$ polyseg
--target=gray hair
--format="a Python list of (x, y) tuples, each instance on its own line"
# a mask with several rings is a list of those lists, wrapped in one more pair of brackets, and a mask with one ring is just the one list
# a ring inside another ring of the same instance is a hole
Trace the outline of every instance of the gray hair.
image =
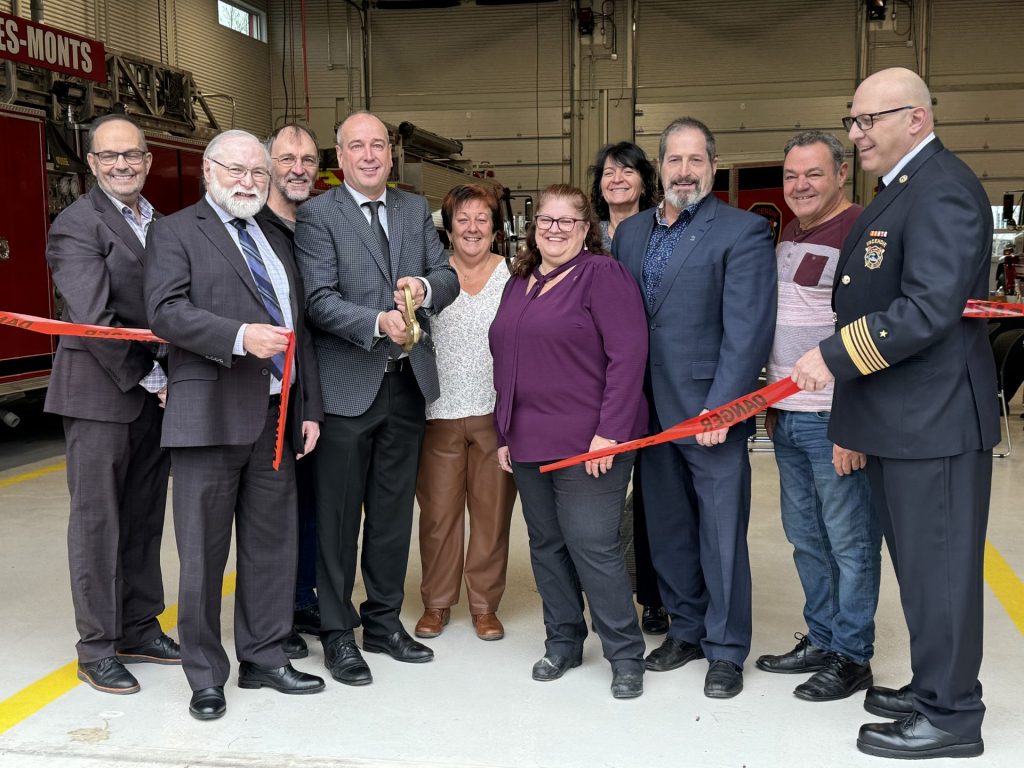
[(289, 131), (298, 134), (306, 134), (312, 141), (317, 148), (319, 154), (319, 146), (317, 137), (312, 128), (302, 123), (292, 122), (283, 125), (272, 132), (268, 137), (265, 144), (268, 153), (272, 151), (273, 144), (279, 136)]
[(263, 142), (262, 142), (254, 135), (246, 131), (238, 129), (229, 129), (217, 135), (210, 141), (205, 150), (203, 156), (203, 160), (209, 160), (214, 153), (220, 148), (220, 144), (225, 141), (241, 139), (249, 139), (258, 144), (261, 148), (265, 157), (265, 165), (269, 167), (271, 161), (269, 151)]
[(788, 155), (793, 148), (808, 146), (820, 143), (825, 145), (829, 150), (833, 161), (835, 174), (838, 174), (844, 161), (845, 149), (837, 137), (830, 133), (817, 130), (807, 130), (793, 136), (786, 144), (784, 150), (784, 157)]
[(148, 151), (146, 140), (142, 128), (130, 117), (126, 114), (122, 113), (111, 113), (100, 117), (94, 120), (90, 125), (87, 136), (87, 151), (92, 152), (96, 133), (99, 127), (105, 124), (115, 121), (121, 121), (129, 124), (135, 128), (138, 132), (140, 144), (140, 148), (144, 151)]
[(681, 117), (672, 121), (662, 132), (659, 145), (659, 165), (663, 162), (665, 156), (668, 137), (677, 132), (688, 129), (700, 131), (704, 136), (709, 161), (713, 163), (717, 156), (716, 141), (714, 135), (704, 123), (694, 117)]

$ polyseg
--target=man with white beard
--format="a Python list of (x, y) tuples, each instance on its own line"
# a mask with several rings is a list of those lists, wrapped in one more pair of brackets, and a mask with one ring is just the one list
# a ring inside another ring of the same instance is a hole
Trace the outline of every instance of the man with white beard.
[[(197, 719), (216, 719), (227, 710), (223, 687), (231, 669), (220, 639), (222, 577), (229, 550), (233, 521), (237, 531), (237, 582), (234, 629), (240, 688), (269, 687), (287, 694), (314, 693), (324, 689), (323, 679), (294, 670), (281, 646), (291, 631), (297, 530), (294, 459), (315, 449), (323, 415), (316, 362), (304, 328), (301, 289), (288, 240), (274, 227), (259, 227), (253, 218), (267, 202), (270, 155), (253, 135), (232, 129), (213, 138), (204, 154), (203, 171), (208, 193), (198, 203), (162, 220), (148, 231), (145, 289), (150, 324), (155, 333), (170, 342), (167, 402), (161, 444), (171, 451), (173, 474), (173, 513), (180, 564), (179, 630), (184, 670), (193, 693), (188, 711)], [(289, 398), (286, 445), (279, 472), (272, 468), (288, 328), (296, 334), (295, 372)]]

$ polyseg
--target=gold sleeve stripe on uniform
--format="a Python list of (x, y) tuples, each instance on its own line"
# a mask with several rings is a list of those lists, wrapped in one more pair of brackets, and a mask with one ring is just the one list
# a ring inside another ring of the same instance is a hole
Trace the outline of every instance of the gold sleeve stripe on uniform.
[(840, 332), (842, 342), (847, 353), (858, 370), (863, 375), (867, 375), (872, 372), (861, 356), (859, 350), (855, 344), (853, 339), (850, 324), (842, 328)]
[(874, 373), (888, 367), (888, 363), (881, 354), (873, 340), (865, 318), (861, 317), (852, 324), (853, 328), (853, 338), (860, 348), (862, 355), (871, 366)]

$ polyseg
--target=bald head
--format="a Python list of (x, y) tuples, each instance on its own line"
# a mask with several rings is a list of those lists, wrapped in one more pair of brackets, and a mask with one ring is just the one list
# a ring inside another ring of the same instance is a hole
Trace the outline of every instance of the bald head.
[(339, 127), (337, 137), (338, 143), (336, 147), (339, 162), (346, 183), (354, 189), (372, 200), (378, 199), (384, 192), (392, 164), (389, 134), (385, 124), (375, 116), (365, 111), (351, 114)]
[(910, 70), (902, 68), (891, 68), (877, 72), (863, 81), (855, 93), (850, 113), (851, 117), (871, 116), (871, 127), (865, 129), (855, 122), (849, 130), (849, 137), (858, 150), (862, 167), (868, 172), (882, 176), (894, 168), (901, 159), (932, 132), (934, 125), (930, 93), (927, 86), (919, 76)]

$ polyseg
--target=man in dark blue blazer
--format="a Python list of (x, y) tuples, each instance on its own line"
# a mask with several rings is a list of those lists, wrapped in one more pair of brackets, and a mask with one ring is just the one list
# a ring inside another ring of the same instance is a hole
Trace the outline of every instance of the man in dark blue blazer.
[(870, 688), (865, 700), (866, 710), (898, 721), (861, 727), (857, 748), (870, 754), (901, 758), (972, 756), (983, 753), (980, 728), (984, 713), (978, 676), (982, 654), (983, 558), (991, 484), (992, 448), (999, 440), (995, 371), (985, 321), (961, 317), (967, 299), (987, 297), (993, 222), (989, 199), (974, 173), (935, 138), (931, 96), (923, 80), (907, 69), (888, 69), (871, 76), (858, 88), (845, 124), (865, 170), (882, 178), (883, 188), (855, 223), (840, 255), (832, 296), (838, 331), (797, 361), (792, 377), (803, 389), (816, 390), (836, 380), (829, 436), (835, 443), (867, 454), (873, 506), (879, 517), (900, 587), (902, 604), (910, 633), (912, 683), (900, 689)]
[[(717, 161), (714, 136), (702, 122), (680, 117), (663, 131), (658, 155), (665, 200), (659, 207), (633, 216), (618, 226), (612, 252), (629, 268), (643, 292), (648, 315), (650, 348), (646, 387), (651, 406), (651, 431), (656, 432), (722, 405), (757, 388), (759, 375), (770, 351), (775, 325), (777, 286), (774, 246), (767, 220), (721, 203), (711, 192)], [(703, 692), (711, 698), (729, 698), (742, 691), (742, 665), (749, 652), (751, 633), (751, 583), (746, 536), (750, 511), (751, 476), (746, 444), (754, 424), (748, 422), (644, 450), (643, 492), (648, 501), (648, 527), (652, 558), (671, 623), (666, 640), (646, 658), (647, 670), (667, 671), (704, 656), (710, 663)]]

